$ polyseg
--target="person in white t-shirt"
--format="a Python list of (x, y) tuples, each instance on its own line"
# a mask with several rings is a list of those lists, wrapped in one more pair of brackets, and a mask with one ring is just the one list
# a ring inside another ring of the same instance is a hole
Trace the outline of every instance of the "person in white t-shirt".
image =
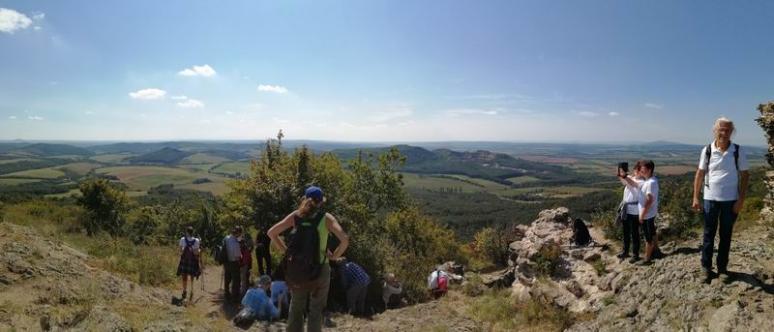
[(199, 277), (203, 267), (201, 263), (200, 246), (200, 239), (193, 236), (193, 227), (187, 226), (185, 236), (180, 239), (179, 244), (180, 259), (176, 275), (181, 276), (183, 289), (181, 299), (186, 299), (187, 291), (188, 280), (191, 279), (191, 295), (193, 292), (193, 279)]
[(641, 186), (641, 193), (638, 204), (639, 212), (639, 220), (646, 242), (645, 259), (644, 264), (650, 264), (652, 261), (654, 250), (657, 246), (657, 239), (656, 234), (655, 219), (658, 214), (659, 192), (659, 184), (657, 179), (654, 175), (655, 165), (652, 160), (642, 161), (639, 174), (645, 179)]
[[(705, 278), (704, 282), (709, 283), (714, 276), (712, 269), (712, 259), (715, 235), (719, 232), (719, 241), (717, 255), (717, 263), (718, 273), (728, 277), (727, 265), (733, 228), (736, 219), (743, 206), (749, 181), (749, 166), (745, 153), (741, 146), (732, 143), (730, 139), (735, 131), (733, 122), (729, 118), (721, 117), (715, 121), (714, 130), (715, 141), (702, 149), (699, 163), (694, 182), (692, 207), (695, 211), (704, 211), (704, 228), (701, 263), (705, 273)], [(703, 203), (700, 202), (699, 195), (703, 188)]]

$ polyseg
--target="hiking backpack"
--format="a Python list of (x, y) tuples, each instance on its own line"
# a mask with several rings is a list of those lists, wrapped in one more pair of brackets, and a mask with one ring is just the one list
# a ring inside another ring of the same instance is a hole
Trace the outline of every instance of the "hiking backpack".
[(441, 273), (440, 271), (436, 271), (437, 275), (437, 290), (439, 291), (446, 292), (448, 289), (448, 278), (446, 274), (447, 273)]
[(322, 264), (320, 261), (320, 236), (318, 230), (319, 225), (325, 218), (325, 211), (319, 210), (308, 217), (294, 216), (295, 220), (295, 225), (289, 236), (287, 250), (284, 258), (285, 274), (285, 279), (288, 286), (292, 289), (298, 289), (311, 287), (320, 275), (322, 270)]
[(573, 228), (573, 234), (574, 244), (579, 246), (583, 246), (588, 245), (591, 241), (591, 237), (587, 227), (585, 223), (582, 219), (579, 218), (574, 221)]
[(212, 252), (211, 253), (214, 260), (218, 265), (222, 265), (226, 263), (227, 261), (227, 253), (226, 251), (225, 238), (222, 243), (220, 245), (216, 245), (212, 248)]
[[(709, 176), (710, 172), (709, 167), (711, 155), (712, 143), (711, 143), (706, 146), (705, 151), (705, 169), (706, 167), (705, 176), (705, 187), (709, 187)], [(738, 162), (739, 156), (739, 145), (733, 142), (734, 150), (733, 154), (735, 165), (737, 172), (739, 171), (739, 166)]]
[(184, 239), (186, 245), (185, 246), (182, 254), (180, 259), (188, 261), (192, 261), (197, 260), (192, 248), (196, 243), (196, 239), (192, 237), (192, 241), (188, 241), (188, 239)]

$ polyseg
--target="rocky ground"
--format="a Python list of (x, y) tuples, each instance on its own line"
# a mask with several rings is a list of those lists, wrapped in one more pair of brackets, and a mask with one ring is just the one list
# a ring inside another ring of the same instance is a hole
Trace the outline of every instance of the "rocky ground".
[[(597, 230), (592, 227), (591, 234), (599, 243), (586, 247), (568, 246), (571, 234), (569, 210), (560, 208), (543, 211), (533, 224), (514, 227), (518, 240), (510, 244), (511, 264), (507, 269), (482, 276), (483, 283), (490, 286), (509, 289), (514, 302), (538, 299), (579, 316), (571, 331), (672, 331), (677, 330), (708, 331), (774, 331), (774, 231), (764, 226), (756, 226), (735, 234), (729, 269), (735, 273), (729, 280), (714, 279), (709, 285), (702, 282), (697, 240), (679, 244), (669, 243), (662, 247), (667, 256), (647, 267), (619, 261)], [(284, 323), (257, 323), (246, 329), (235, 328), (230, 322), (237, 309), (223, 304), (218, 266), (206, 269), (203, 280), (197, 281), (193, 298), (187, 306), (177, 306), (169, 303), (178, 293), (164, 288), (144, 287), (95, 267), (89, 256), (59, 241), (41, 236), (31, 228), (0, 222), (0, 330), (201, 331), (221, 330), (284, 331)], [(454, 290), (440, 300), (389, 311), (364, 319), (338, 314), (333, 315), (337, 331), (487, 331), (487, 324), (473, 320), (468, 309), (475, 300)], [(559, 248), (555, 268), (546, 276), (542, 247)]]

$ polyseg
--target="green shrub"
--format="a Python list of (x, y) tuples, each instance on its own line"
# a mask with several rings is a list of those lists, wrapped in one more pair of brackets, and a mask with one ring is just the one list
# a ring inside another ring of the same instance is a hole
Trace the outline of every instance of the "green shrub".
[(479, 274), (467, 274), (464, 282), (462, 286), (462, 292), (466, 295), (472, 297), (476, 297), (482, 295), (488, 288), (483, 284), (483, 280)]
[(474, 237), (474, 246), (477, 254), (487, 259), (496, 265), (501, 266), (506, 265), (509, 255), (508, 246), (510, 242), (506, 235), (507, 232), (500, 230), (496, 230), (491, 227), (486, 227), (477, 232)]
[(549, 241), (542, 246), (533, 260), (535, 264), (535, 269), (538, 275), (541, 276), (547, 277), (558, 274), (561, 270), (563, 261), (561, 257), (562, 250), (560, 245), (553, 241)]

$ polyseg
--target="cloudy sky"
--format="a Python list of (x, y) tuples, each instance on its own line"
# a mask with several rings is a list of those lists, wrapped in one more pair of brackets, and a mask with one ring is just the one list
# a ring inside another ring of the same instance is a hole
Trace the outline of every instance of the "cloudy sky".
[(289, 139), (320, 139), (342, 141), (405, 141), (484, 140), (543, 142), (610, 142), (668, 140), (700, 144), (709, 141), (713, 120), (722, 114), (738, 122), (737, 142), (763, 145), (762, 132), (754, 123), (757, 104), (774, 98), (774, 1), (750, 1), (719, 3), (700, 1), (122, 1), (0, 1), (0, 139), (133, 140), (198, 139), (264, 139), (282, 128)]

